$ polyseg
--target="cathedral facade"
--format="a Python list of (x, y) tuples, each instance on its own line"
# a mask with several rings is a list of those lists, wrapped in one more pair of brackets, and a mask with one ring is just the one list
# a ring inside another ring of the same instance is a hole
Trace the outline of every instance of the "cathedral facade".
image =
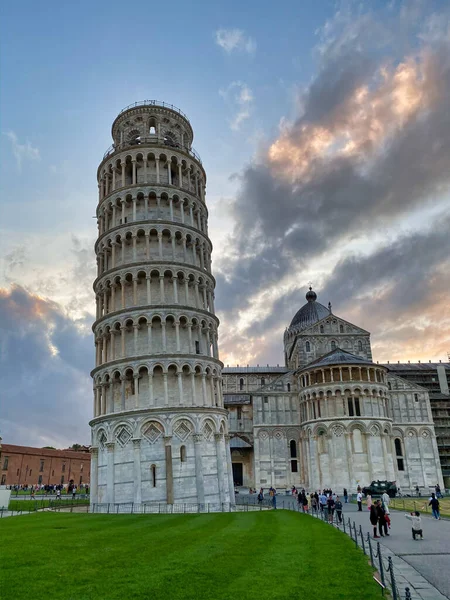
[(310, 289), (306, 295), (307, 302), (296, 314), (284, 335), (285, 367), (229, 367), (222, 369), (224, 404), (228, 408), (233, 475), (235, 484), (256, 487), (282, 487), (300, 486), (310, 490), (329, 487), (354, 491), (358, 485), (365, 486), (375, 479), (395, 481), (404, 491), (418, 487), (426, 490), (443, 482), (428, 390), (390, 373), (388, 365), (373, 363), (369, 332), (333, 314), (330, 304), (326, 307), (318, 302), (316, 293)]

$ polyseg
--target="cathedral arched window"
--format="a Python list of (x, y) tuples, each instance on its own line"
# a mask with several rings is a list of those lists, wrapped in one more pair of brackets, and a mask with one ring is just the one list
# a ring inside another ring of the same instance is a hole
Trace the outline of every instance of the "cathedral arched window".
[(335, 350), (336, 348), (336, 343), (333, 339), (331, 342), (331, 350)]
[(394, 442), (396, 454), (397, 464), (398, 471), (404, 471), (404, 460), (403, 456), (402, 443), (400, 438), (395, 438)]
[(361, 340), (359, 340), (358, 343), (358, 351), (362, 351), (363, 349), (363, 345)]
[(180, 458), (181, 462), (186, 462), (186, 446), (182, 445), (180, 448)]
[(265, 384), (265, 378), (261, 378), (261, 386), (264, 386)]
[(310, 352), (311, 351), (310, 342), (308, 341), (306, 341), (305, 346), (305, 350), (306, 352)]
[(244, 387), (244, 380), (242, 377), (239, 382), (239, 390), (242, 391), (243, 391)]
[(152, 487), (156, 487), (156, 465), (152, 464), (154, 465), (151, 465), (151, 475)]
[(289, 382), (287, 385), (287, 391), (290, 392), (291, 390), (291, 385)]
[(324, 326), (322, 325), (320, 325), (320, 333), (324, 333)]
[(297, 458), (297, 446), (295, 440), (291, 440), (290, 443), (290, 454), (291, 458)]
[(344, 326), (341, 324), (340, 323), (339, 329), (340, 333), (344, 333)]

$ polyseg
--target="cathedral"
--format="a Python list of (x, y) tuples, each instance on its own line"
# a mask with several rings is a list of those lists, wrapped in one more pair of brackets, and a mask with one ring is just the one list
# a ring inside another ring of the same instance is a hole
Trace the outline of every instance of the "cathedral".
[(224, 404), (229, 412), (230, 447), (234, 482), (237, 486), (289, 488), (293, 485), (311, 490), (326, 488), (356, 490), (358, 485), (365, 486), (373, 480), (395, 481), (402, 490), (420, 488), (426, 493), (438, 483), (444, 487), (429, 395), (426, 389), (390, 372), (389, 366), (373, 362), (369, 332), (332, 313), (331, 303), (327, 307), (318, 302), (316, 293), (310, 288), (306, 295), (306, 302), (295, 315), (284, 334), (285, 366), (227, 367), (222, 370)]

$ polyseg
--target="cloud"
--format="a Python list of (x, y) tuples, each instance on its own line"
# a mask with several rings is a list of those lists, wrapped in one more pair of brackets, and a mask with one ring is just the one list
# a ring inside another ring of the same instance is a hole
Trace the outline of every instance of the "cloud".
[(18, 169), (21, 170), (22, 165), (24, 160), (40, 160), (40, 153), (39, 148), (32, 146), (31, 142), (28, 141), (24, 144), (20, 144), (17, 135), (13, 131), (9, 131), (4, 134), (10, 139), (13, 153), (15, 157)]
[(250, 37), (245, 35), (244, 31), (236, 28), (232, 29), (226, 29), (220, 28), (215, 33), (215, 43), (229, 54), (234, 51), (246, 52), (249, 54), (253, 54), (256, 49), (256, 42)]
[(92, 384), (89, 374), (94, 364), (94, 356), (92, 334), (87, 334), (80, 323), (67, 317), (58, 304), (32, 294), (20, 286), (14, 286), (9, 289), (0, 288), (0, 360), (1, 400), (2, 409), (0, 425), (4, 442), (35, 446), (53, 445), (61, 448), (74, 443), (88, 443), (90, 436), (88, 422), (91, 415), (92, 399)]
[[(312, 277), (326, 293), (324, 302), (340, 303), (340, 289), (346, 296), (345, 310), (361, 300), (361, 313), (351, 312), (363, 327), (364, 310), (378, 314), (378, 320), (368, 318), (375, 328), (375, 338), (383, 329), (380, 318), (390, 323), (403, 303), (403, 320), (425, 308), (430, 319), (445, 318), (429, 306), (438, 304), (437, 298), (423, 293), (436, 273), (445, 271), (442, 266), (450, 250), (447, 232), (439, 225), (446, 220), (450, 187), (450, 38), (447, 27), (437, 28), (431, 21), (413, 11), (396, 14), (376, 13), (338, 16), (323, 27), (318, 53), (318, 71), (300, 95), (298, 118), (291, 124), (284, 124), (277, 138), (240, 175), (240, 189), (233, 206), (235, 225), (227, 251), (218, 259), (217, 304), (224, 325), (239, 322), (238, 335), (248, 336), (248, 348), (256, 337), (263, 335), (262, 323), (267, 322), (267, 340), (258, 349), (259, 357), (276, 343), (281, 350), (281, 339), (268, 334), (284, 329), (301, 303), (308, 280)], [(441, 246), (435, 246), (433, 229), (424, 226), (433, 206), (441, 204), (445, 213), (433, 225)], [(387, 290), (388, 275), (402, 284)], [(439, 17), (449, 23), (447, 13)]]
[(230, 121), (230, 126), (233, 131), (239, 131), (243, 122), (251, 116), (254, 98), (252, 91), (247, 84), (240, 81), (234, 81), (225, 89), (220, 89), (219, 94), (234, 108), (234, 114)]

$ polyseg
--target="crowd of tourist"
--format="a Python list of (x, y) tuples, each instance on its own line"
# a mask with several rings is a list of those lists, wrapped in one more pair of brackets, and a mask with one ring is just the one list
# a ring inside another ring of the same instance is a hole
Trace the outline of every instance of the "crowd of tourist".
[[(296, 500), (300, 509), (305, 513), (310, 512), (314, 514), (322, 513), (328, 522), (333, 523), (335, 517), (337, 522), (341, 523), (343, 518), (343, 504), (348, 503), (348, 490), (344, 488), (342, 496), (344, 501), (331, 489), (327, 488), (309, 493), (304, 489), (298, 490), (294, 485), (291, 490), (292, 495)], [(381, 537), (390, 536), (391, 518), (389, 509), (390, 497), (384, 489), (380, 499), (373, 500), (370, 494), (366, 494), (366, 505), (369, 512), (369, 519), (373, 529), (373, 536), (376, 540)], [(412, 535), (414, 540), (423, 538), (422, 521), (418, 510), (404, 516), (412, 521)], [(432, 514), (435, 519), (440, 519), (438, 498), (443, 496), (437, 484), (436, 491), (431, 494), (428, 503), (432, 510)], [(269, 497), (272, 505), (275, 510), (277, 491), (272, 485), (269, 489)], [(363, 495), (359, 487), (356, 495), (358, 511), (362, 511)], [(261, 487), (257, 497), (258, 503), (262, 503), (264, 499), (264, 491)], [(251, 489), (251, 493), (256, 493), (256, 490)], [(424, 504), (422, 510), (426, 509)]]
[(13, 493), (25, 492), (30, 494), (33, 499), (38, 491), (40, 495), (44, 494), (55, 495), (59, 497), (63, 494), (72, 494), (73, 497), (77, 493), (89, 494), (89, 485), (82, 483), (78, 486), (72, 482), (64, 484), (40, 484), (30, 485), (26, 484), (20, 485), (19, 484), (8, 486)]

